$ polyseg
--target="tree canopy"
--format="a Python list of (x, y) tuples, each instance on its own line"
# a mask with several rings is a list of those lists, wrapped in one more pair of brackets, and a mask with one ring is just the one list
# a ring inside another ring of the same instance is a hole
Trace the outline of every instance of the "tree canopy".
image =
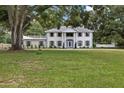
[(69, 5), (63, 6), (64, 5), (56, 6), (58, 5), (45, 6), (41, 5), (41, 6), (34, 5), (30, 6), (20, 5), (15, 5), (11, 6), (0, 6), (0, 24), (8, 29), (8, 31), (11, 31), (12, 47), (16, 47), (13, 49), (21, 49), (22, 42), (22, 38), (23, 34), (30, 35), (37, 35), (44, 34), (43, 31), (44, 31), (51, 28), (56, 27), (59, 29), (62, 25), (75, 27), (79, 26), (83, 26), (90, 29), (94, 30), (94, 42), (99, 43), (108, 43), (115, 42), (117, 45), (122, 46), (124, 45), (124, 6), (122, 6), (94, 5), (88, 6), (92, 8), (92, 10), (91, 11), (87, 11), (86, 7), (88, 7), (86, 5), (82, 5), (68, 6)]

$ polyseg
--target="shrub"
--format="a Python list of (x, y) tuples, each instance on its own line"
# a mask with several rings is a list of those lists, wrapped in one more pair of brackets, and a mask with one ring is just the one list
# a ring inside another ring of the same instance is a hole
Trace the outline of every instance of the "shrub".
[(33, 45), (31, 45), (31, 50), (33, 47)]
[(35, 49), (37, 49), (37, 45), (35, 45)]
[(63, 50), (65, 47), (64, 46), (65, 44), (63, 42), (63, 48), (62, 46)]
[(58, 47), (54, 46), (52, 47), (56, 48)]
[(77, 48), (77, 44), (75, 42), (75, 48)]

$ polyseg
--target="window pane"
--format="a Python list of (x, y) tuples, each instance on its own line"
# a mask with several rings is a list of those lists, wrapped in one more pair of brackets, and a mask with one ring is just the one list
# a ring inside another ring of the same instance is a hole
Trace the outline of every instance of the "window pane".
[(86, 36), (87, 38), (90, 34), (91, 33), (86, 32)]
[(54, 41), (50, 41), (50, 46), (54, 46)]
[(43, 46), (43, 41), (39, 41), (39, 46)]
[(62, 41), (58, 41), (58, 46), (62, 46)]
[(78, 33), (78, 36), (81, 37), (82, 35), (82, 33)]
[(78, 41), (78, 46), (82, 46), (82, 41)]
[(89, 46), (90, 42), (88, 41), (85, 42), (86, 46)]
[(66, 33), (66, 36), (69, 37), (73, 37), (73, 33)]
[(53, 37), (54, 35), (54, 33), (50, 33), (50, 36)]
[(29, 46), (31, 45), (31, 42), (29, 41), (28, 40), (26, 45)]
[(61, 37), (62, 35), (62, 33), (58, 33), (58, 37)]

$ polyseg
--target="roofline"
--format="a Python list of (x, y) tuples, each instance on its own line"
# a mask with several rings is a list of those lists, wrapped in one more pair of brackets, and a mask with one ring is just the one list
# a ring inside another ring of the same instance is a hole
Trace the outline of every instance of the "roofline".
[[(66, 32), (59, 30), (61, 31), (45, 31), (46, 33), (55, 32), (60, 32), (67, 33), (67, 31), (64, 31)], [(89, 31), (76, 31), (76, 30), (73, 32), (95, 32), (93, 30)]]
[[(58, 29), (56, 28), (50, 29), (44, 32), (47, 32), (45, 33), (54, 32), (68, 32), (63, 30), (71, 29), (75, 30), (70, 32), (74, 32), (94, 32), (94, 30), (91, 30), (86, 28), (80, 27), (80, 28), (85, 30), (83, 31), (79, 31), (78, 28), (79, 27), (74, 28), (66, 27), (67, 28), (61, 29), (62, 28)], [(85, 31), (86, 30), (88, 31)]]

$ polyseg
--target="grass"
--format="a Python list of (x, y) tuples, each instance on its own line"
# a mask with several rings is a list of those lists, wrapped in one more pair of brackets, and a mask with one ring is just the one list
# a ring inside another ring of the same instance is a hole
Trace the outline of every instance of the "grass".
[(42, 51), (30, 51), (14, 52), (0, 51), (0, 87), (32, 87), (30, 88), (39, 87), (48, 87), (46, 88), (60, 87), (65, 88), (63, 87), (80, 88), (78, 87), (85, 88), (91, 88), (95, 87), (99, 88), (100, 87), (105, 88), (105, 87), (109, 88), (114, 87), (114, 88), (119, 87), (124, 87), (124, 51), (110, 51), (104, 50), (106, 51), (94, 50), (89, 50), (83, 51), (75, 50), (77, 51), (70, 50), (72, 51), (68, 51), (60, 50), (62, 51), (52, 50), (46, 50)]

